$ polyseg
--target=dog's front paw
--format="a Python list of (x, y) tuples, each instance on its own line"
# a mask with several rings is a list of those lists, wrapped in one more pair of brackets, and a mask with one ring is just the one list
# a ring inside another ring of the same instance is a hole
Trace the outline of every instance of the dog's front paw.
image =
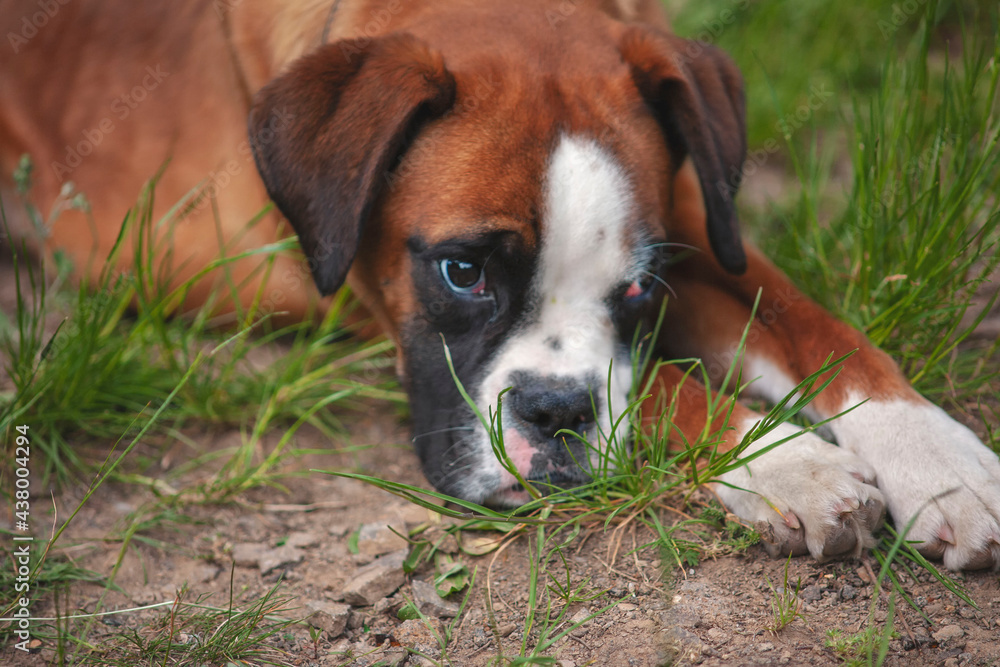
[(898, 401), (868, 402), (835, 421), (833, 427), (839, 443), (857, 454), (877, 470), (879, 487), (885, 495), (889, 509), (900, 531), (914, 521), (905, 539), (917, 542), (918, 549), (927, 557), (942, 558), (945, 566), (950, 570), (1000, 568), (1000, 460), (970, 430), (952, 419), (940, 408), (922, 400), (918, 402)]
[[(882, 523), (884, 516), (884, 501), (881, 493), (875, 486), (875, 470), (857, 457), (809, 433), (804, 433), (737, 469), (722, 475), (715, 486), (718, 496), (731, 511), (754, 524), (770, 554), (776, 556), (810, 554), (819, 560), (840, 557), (855, 557), (874, 544), (873, 533)], [(790, 425), (782, 425), (753, 444), (745, 454), (757, 451), (767, 445), (796, 432)]]

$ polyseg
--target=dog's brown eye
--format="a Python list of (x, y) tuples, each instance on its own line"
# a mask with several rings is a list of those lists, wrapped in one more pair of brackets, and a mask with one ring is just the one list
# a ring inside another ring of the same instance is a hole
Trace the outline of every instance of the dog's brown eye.
[(485, 274), (482, 266), (475, 263), (461, 260), (446, 259), (441, 260), (439, 264), (442, 276), (449, 289), (458, 294), (482, 294), (485, 290)]

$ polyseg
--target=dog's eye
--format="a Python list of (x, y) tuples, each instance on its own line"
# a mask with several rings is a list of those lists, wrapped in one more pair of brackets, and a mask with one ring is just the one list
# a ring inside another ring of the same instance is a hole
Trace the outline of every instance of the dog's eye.
[(645, 272), (641, 277), (631, 283), (626, 290), (625, 295), (625, 299), (634, 299), (642, 296), (648, 293), (656, 282), (656, 276), (651, 272)]
[(476, 295), (484, 293), (486, 284), (484, 268), (478, 264), (462, 260), (444, 259), (439, 262), (440, 271), (445, 282), (452, 291), (458, 294), (471, 294)]

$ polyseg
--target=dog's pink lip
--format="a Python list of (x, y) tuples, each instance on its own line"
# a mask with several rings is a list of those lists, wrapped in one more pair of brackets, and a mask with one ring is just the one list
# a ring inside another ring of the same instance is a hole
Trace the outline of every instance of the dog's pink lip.
[[(511, 429), (505, 433), (505, 447), (507, 458), (521, 476), (528, 476), (531, 471), (532, 461), (539, 452), (528, 440), (515, 429)], [(515, 487), (519, 485), (515, 477), (507, 469), (502, 469), (501, 474), (500, 487)]]
[[(504, 432), (506, 456), (520, 477), (524, 479), (543, 495), (565, 488), (580, 486), (588, 482), (589, 478), (585, 471), (574, 465), (555, 466), (551, 460), (547, 461), (544, 467), (532, 465), (541, 451), (514, 427)], [(500, 465), (500, 478), (497, 485), (498, 490), (489, 496), (487, 504), (500, 505), (509, 507), (522, 505), (532, 500), (532, 495), (527, 492), (514, 474)]]

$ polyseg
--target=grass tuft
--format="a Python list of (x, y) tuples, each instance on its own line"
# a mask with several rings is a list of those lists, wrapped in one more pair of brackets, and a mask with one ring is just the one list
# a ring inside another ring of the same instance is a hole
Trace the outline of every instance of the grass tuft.
[(791, 561), (791, 555), (786, 560), (783, 571), (783, 580), (781, 586), (775, 587), (765, 575), (765, 580), (771, 592), (771, 608), (772, 622), (768, 628), (772, 633), (777, 634), (796, 619), (800, 618), (804, 619), (803, 606), (799, 596), (802, 585), (801, 578), (796, 581), (793, 588), (789, 584), (789, 568)]
[(289, 600), (278, 596), (279, 583), (258, 599), (253, 600), (242, 609), (236, 607), (231, 599), (227, 609), (208, 606), (204, 595), (191, 602), (185, 600), (189, 595), (187, 588), (179, 591), (167, 615), (138, 629), (130, 629), (111, 638), (110, 645), (101, 646), (94, 657), (107, 666), (130, 667), (137, 664), (176, 665), (268, 665), (283, 666), (295, 664), (295, 657), (270, 642), (297, 622), (288, 618)]

